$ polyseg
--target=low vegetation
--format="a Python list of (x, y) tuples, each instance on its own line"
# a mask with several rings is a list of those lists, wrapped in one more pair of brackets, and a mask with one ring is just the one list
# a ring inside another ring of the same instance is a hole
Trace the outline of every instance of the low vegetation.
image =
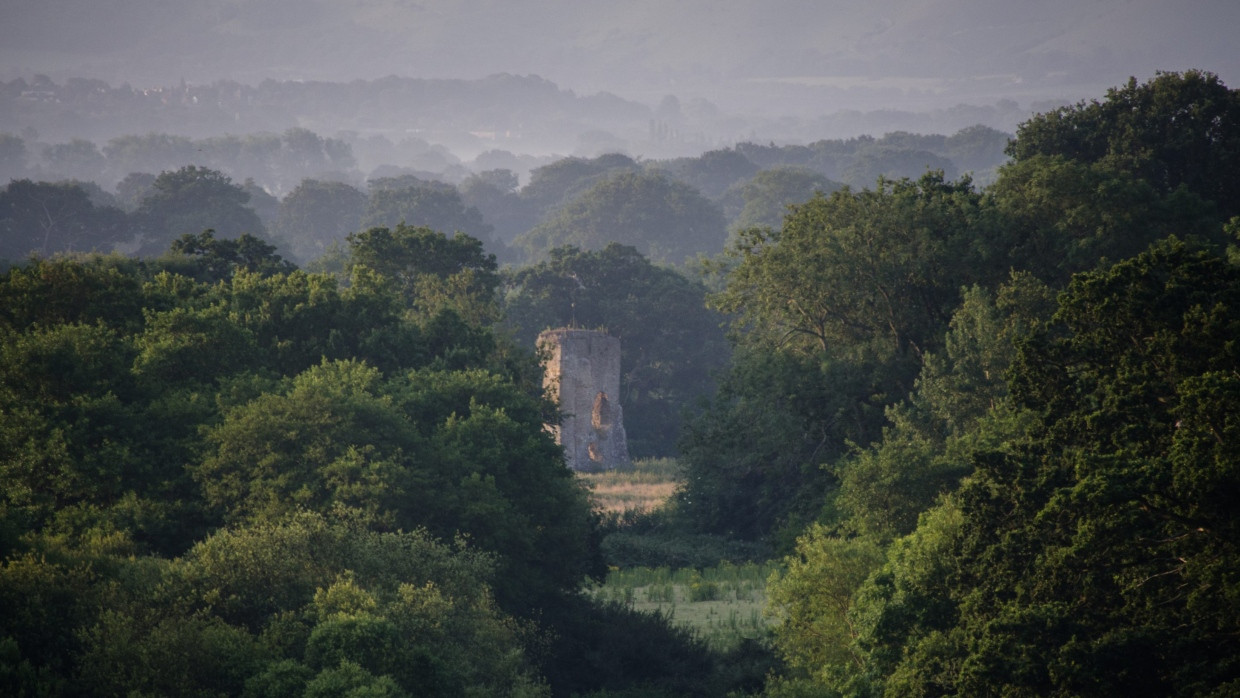
[(605, 514), (648, 513), (666, 503), (683, 480), (681, 469), (673, 458), (635, 460), (631, 467), (593, 473), (578, 473), (578, 477), (590, 491), (590, 497), (595, 509)]
[(777, 562), (734, 564), (724, 562), (716, 566), (701, 569), (660, 567), (612, 568), (603, 583), (588, 590), (595, 599), (607, 602), (619, 602), (639, 611), (661, 614), (676, 625), (690, 629), (710, 647), (718, 651), (732, 650), (746, 640), (761, 641), (766, 639), (771, 620), (766, 613), (766, 582), (780, 566)]

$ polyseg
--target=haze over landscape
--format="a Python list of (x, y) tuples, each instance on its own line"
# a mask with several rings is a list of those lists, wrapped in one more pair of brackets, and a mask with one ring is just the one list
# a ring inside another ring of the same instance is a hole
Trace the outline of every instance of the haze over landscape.
[(838, 119), (822, 126), (830, 133), (788, 127), (787, 119), (812, 119), (843, 111), (959, 112), (921, 125), (942, 132), (979, 122), (1008, 131), (1035, 111), (1096, 96), (1134, 76), (1146, 80), (1159, 70), (1209, 69), (1229, 84), (1240, 82), (1240, 53), (1234, 49), (1234, 29), (1240, 25), (1240, 4), (1226, 0), (1051, 0), (1035, 3), (964, 0), (888, 0), (860, 3), (789, 0), (720, 3), (709, 0), (611, 2), (398, 0), (207, 0), (186, 5), (146, 0), (8, 0), (0, 11), (0, 80), (44, 74), (59, 82), (70, 77), (95, 78), (140, 89), (228, 80), (254, 86), (264, 80), (345, 82), (393, 77), (475, 80), (499, 73), (539, 77), (583, 97), (605, 92), (653, 109), (671, 94), (687, 109), (732, 119), (712, 129), (712, 139), (803, 139), (842, 137), (918, 125), (916, 121), (881, 123), (867, 132), (865, 119)]
[(0, 0), (0, 696), (775, 698), (914, 696), (1234, 696), (1240, 686), (1240, 274), (1240, 0), (534, 0)]

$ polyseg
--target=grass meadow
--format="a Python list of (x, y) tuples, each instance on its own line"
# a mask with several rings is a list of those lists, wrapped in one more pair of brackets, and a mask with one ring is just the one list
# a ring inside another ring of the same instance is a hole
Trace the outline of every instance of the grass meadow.
[(693, 629), (710, 647), (726, 652), (745, 639), (758, 639), (764, 636), (771, 620), (764, 615), (766, 603), (765, 585), (768, 578), (778, 567), (778, 562), (736, 564), (724, 562), (714, 567), (702, 569), (636, 568), (611, 570), (604, 583), (593, 588), (590, 592), (599, 600), (621, 602), (637, 610), (663, 613), (674, 623)]
[(622, 513), (626, 511), (647, 512), (657, 508), (669, 499), (682, 480), (681, 470), (675, 459), (643, 459), (635, 462), (632, 467), (594, 473), (577, 473), (579, 479), (589, 488), (595, 508), (605, 513)]
[[(765, 636), (770, 620), (764, 614), (766, 603), (765, 582), (778, 566), (777, 562), (733, 564), (725, 561), (709, 567), (612, 567), (604, 582), (589, 589), (589, 593), (599, 600), (620, 602), (640, 611), (662, 613), (674, 623), (691, 629), (712, 648), (727, 651), (746, 639), (759, 639)], [(631, 468), (576, 474), (589, 490), (596, 509), (604, 513), (649, 512), (661, 506), (671, 497), (683, 478), (682, 470), (674, 459), (637, 460)]]

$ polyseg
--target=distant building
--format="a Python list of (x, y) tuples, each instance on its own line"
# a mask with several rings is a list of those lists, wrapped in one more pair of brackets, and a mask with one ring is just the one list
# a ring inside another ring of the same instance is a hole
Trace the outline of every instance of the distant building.
[(563, 447), (568, 467), (576, 471), (597, 471), (615, 468), (630, 463), (619, 395), (621, 349), (619, 340), (601, 332), (576, 329), (554, 329), (539, 334), (538, 344), (546, 356), (543, 384), (549, 395), (558, 401), (562, 416), (561, 424), (549, 427)]

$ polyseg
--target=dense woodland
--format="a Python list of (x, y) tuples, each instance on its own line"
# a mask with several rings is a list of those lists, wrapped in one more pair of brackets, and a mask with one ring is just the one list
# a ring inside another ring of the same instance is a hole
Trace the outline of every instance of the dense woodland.
[[(0, 195), (0, 483), (0, 692), (7, 695), (532, 696), (1234, 695), (1240, 683), (1240, 217), (1240, 92), (1193, 70), (1117, 87), (1097, 99), (1033, 116), (1010, 138), (980, 126), (947, 137), (904, 134), (794, 146), (742, 144), (689, 158), (644, 162), (619, 154), (557, 160), (520, 175), (502, 166), (444, 180), (404, 170), (370, 177), (238, 182), (214, 161), (154, 160), (128, 171), (119, 151), (74, 141), (111, 180), (50, 169), (54, 150), (33, 153), (22, 136), (0, 137), (0, 162), (21, 169)], [(555, 418), (531, 344), (537, 331), (563, 325), (608, 329), (623, 343), (622, 400), (634, 456), (676, 456), (686, 480), (669, 505), (641, 516), (600, 516), (542, 424)], [(710, 564), (759, 558), (783, 560), (769, 587), (771, 636), (721, 653), (663, 618), (581, 593), (611, 565)], [(290, 130), (268, 152), (233, 150), (274, 171), (303, 144), (324, 167), (350, 166), (348, 144)]]

